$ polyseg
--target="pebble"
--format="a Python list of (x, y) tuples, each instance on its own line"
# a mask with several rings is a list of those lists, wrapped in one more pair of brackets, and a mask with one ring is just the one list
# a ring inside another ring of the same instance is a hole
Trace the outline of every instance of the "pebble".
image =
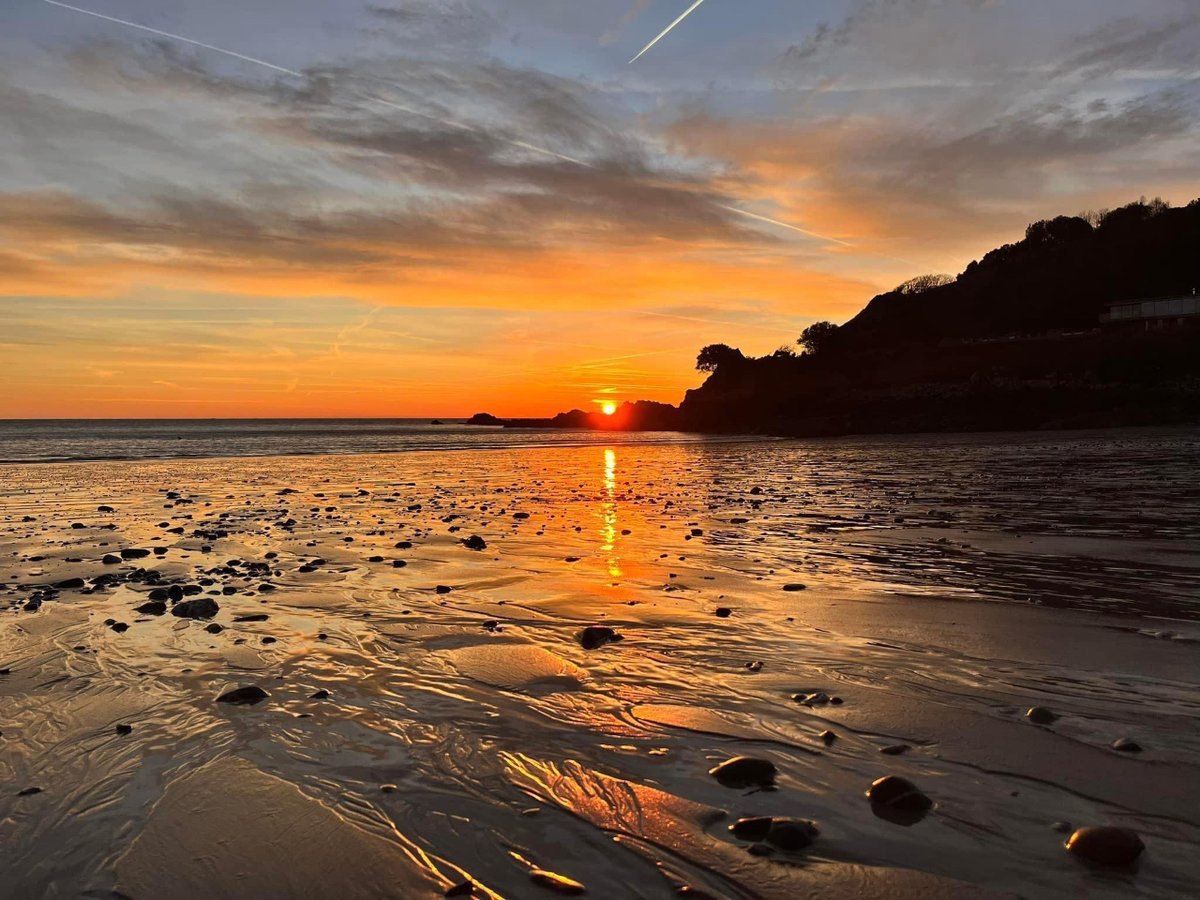
[(901, 755), (905, 753), (911, 748), (910, 745), (904, 744), (897, 744), (879, 748), (879, 753), (887, 755)]
[(117, 724), (115, 727), (115, 733), (119, 735), (127, 735), (131, 733), (134, 727), (128, 724)]
[(1047, 708), (1039, 706), (1035, 706), (1027, 710), (1025, 714), (1027, 719), (1033, 723), (1045, 725), (1050, 724), (1059, 719), (1058, 715)]
[(899, 776), (889, 775), (875, 780), (865, 794), (873, 805), (884, 806), (899, 810), (912, 811), (923, 811), (932, 808), (932, 801), (925, 795), (910, 781)]
[(199, 598), (194, 600), (182, 601), (176, 604), (171, 610), (172, 615), (183, 618), (196, 619), (209, 619), (216, 615), (221, 607), (211, 598)]
[(593, 650), (611, 642), (617, 642), (623, 640), (623, 636), (610, 627), (601, 625), (591, 625), (584, 628), (580, 633), (578, 637), (579, 642), (585, 650)]
[(757, 787), (769, 787), (774, 785), (777, 772), (775, 765), (767, 760), (743, 756), (735, 756), (723, 762), (709, 770), (709, 774), (724, 786), (734, 788)]
[(270, 696), (267, 692), (258, 686), (251, 685), (237, 688), (224, 693), (217, 698), (217, 702), (221, 702), (236, 705), (254, 705), (264, 700)]
[(1144, 845), (1137, 833), (1129, 829), (1109, 826), (1093, 826), (1077, 829), (1065, 843), (1065, 848), (1073, 855), (1097, 865), (1116, 867), (1126, 867), (1135, 862), (1144, 849)]
[(786, 592), (796, 592), (806, 590), (806, 585), (799, 583), (790, 583), (783, 586), (783, 590)]
[(715, 615), (720, 618), (727, 618), (731, 615), (732, 611), (729, 607), (718, 607), (715, 611)]
[(472, 536), (463, 540), (463, 545), (469, 549), (476, 551), (481, 551), (487, 548), (487, 545), (483, 538), (477, 535), (472, 535)]
[(1141, 752), (1143, 749), (1138, 743), (1128, 738), (1119, 738), (1111, 744), (1112, 749), (1120, 752), (1131, 753)]
[(743, 818), (738, 820), (729, 826), (729, 831), (738, 839), (755, 842), (764, 842), (784, 851), (794, 851), (803, 849), (811, 844), (819, 835), (819, 830), (815, 823), (809, 820), (787, 817), (770, 817), (762, 816)]

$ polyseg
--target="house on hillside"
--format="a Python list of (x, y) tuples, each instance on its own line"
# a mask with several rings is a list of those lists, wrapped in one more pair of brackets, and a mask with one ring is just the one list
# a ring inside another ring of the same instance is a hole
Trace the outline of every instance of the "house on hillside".
[(1135, 326), (1146, 330), (1183, 325), (1200, 315), (1200, 299), (1194, 289), (1192, 295), (1161, 298), (1113, 301), (1106, 304), (1106, 312), (1100, 315), (1101, 324), (1112, 326)]

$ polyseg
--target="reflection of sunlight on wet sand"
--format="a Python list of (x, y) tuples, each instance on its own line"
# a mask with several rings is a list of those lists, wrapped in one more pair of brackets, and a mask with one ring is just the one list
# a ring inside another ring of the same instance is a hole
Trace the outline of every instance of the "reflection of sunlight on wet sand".
[(622, 575), (619, 557), (616, 552), (615, 547), (618, 534), (617, 523), (617, 508), (615, 496), (616, 478), (616, 456), (614, 448), (606, 448), (604, 452), (604, 485), (605, 498), (601, 505), (603, 521), (601, 532), (602, 542), (601, 550), (608, 555), (607, 565), (610, 576), (616, 578)]

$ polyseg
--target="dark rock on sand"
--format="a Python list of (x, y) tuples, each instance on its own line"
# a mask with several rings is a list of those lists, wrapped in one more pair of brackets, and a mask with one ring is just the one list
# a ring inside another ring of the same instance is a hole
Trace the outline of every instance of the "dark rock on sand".
[(127, 735), (131, 733), (134, 727), (128, 724), (117, 724), (115, 727), (115, 733), (119, 735)]
[(911, 782), (899, 776), (889, 775), (877, 779), (866, 792), (875, 815), (891, 822), (907, 826), (917, 823), (932, 807), (934, 803)]
[(833, 732), (829, 730), (823, 730), (818, 736), (826, 745), (830, 745), (837, 739), (837, 735)]
[(320, 689), (309, 695), (309, 699), (318, 700), (322, 700), (329, 699), (331, 695), (327, 689)]
[(102, 559), (102, 563), (106, 565), (113, 565), (121, 563), (122, 559), (118, 556), (113, 554), (105, 554)]
[(17, 796), (21, 797), (34, 795), (42, 792), (44, 790), (40, 787), (28, 787), (17, 792)]
[(905, 744), (898, 744), (896, 745), (891, 745), (880, 748), (879, 753), (886, 755), (901, 755), (907, 752), (912, 746)]
[(751, 757), (735, 756), (709, 770), (709, 774), (724, 786), (735, 788), (758, 787), (773, 787), (777, 771), (775, 765), (767, 760)]
[(219, 634), (224, 631), (224, 627), (217, 623), (211, 623), (205, 627), (205, 631), (211, 634)]
[(135, 608), (136, 612), (146, 615), (163, 615), (166, 611), (167, 607), (165, 603), (161, 601), (155, 601), (151, 600)]
[(1096, 865), (1115, 867), (1127, 867), (1135, 862), (1144, 849), (1144, 845), (1137, 833), (1129, 829), (1107, 826), (1095, 826), (1077, 829), (1066, 842), (1065, 847), (1071, 854)]
[(224, 693), (217, 698), (217, 702), (221, 702), (236, 705), (254, 705), (266, 699), (270, 696), (267, 692), (257, 686), (252, 685), (237, 688)]
[(193, 619), (210, 619), (218, 613), (219, 605), (212, 599), (206, 597), (180, 602), (170, 610), (174, 616)]
[(467, 538), (462, 541), (463, 545), (469, 549), (479, 551), (486, 549), (487, 545), (483, 538), (477, 535), (472, 535), (471, 537)]
[(237, 616), (232, 620), (236, 623), (245, 622), (258, 622), (267, 621), (269, 617), (268, 614), (252, 614)]
[(1025, 715), (1028, 720), (1036, 724), (1047, 725), (1053, 723), (1059, 716), (1047, 708), (1039, 706), (1035, 706), (1027, 710)]
[(764, 817), (740, 818), (728, 828), (737, 839), (755, 842), (764, 842), (784, 851), (795, 851), (803, 849), (811, 844), (819, 834), (819, 830), (813, 821), (787, 817)]
[(109, 626), (111, 630), (117, 633), (122, 633), (128, 630), (129, 626), (127, 623), (116, 621)]
[(58, 582), (53, 585), (57, 590), (72, 590), (82, 588), (86, 585), (82, 578), (70, 578)]
[(451, 592), (452, 588), (446, 585), (437, 585), (435, 588), (435, 592), (438, 594), (447, 594)]
[(601, 625), (593, 625), (583, 628), (578, 637), (579, 642), (586, 651), (596, 649), (608, 643), (623, 640), (623, 636), (610, 627)]
[(126, 548), (119, 551), (122, 558), (127, 560), (144, 558), (150, 556), (150, 551), (145, 549), (137, 548)]
[(726, 618), (730, 616), (732, 612), (731, 608), (725, 607), (718, 607), (714, 612), (715, 616), (722, 618)]
[(796, 592), (806, 590), (806, 585), (799, 583), (790, 583), (783, 586), (783, 590), (786, 592)]
[(1142, 752), (1143, 748), (1138, 743), (1128, 738), (1120, 738), (1112, 743), (1111, 748), (1119, 752), (1132, 753)]

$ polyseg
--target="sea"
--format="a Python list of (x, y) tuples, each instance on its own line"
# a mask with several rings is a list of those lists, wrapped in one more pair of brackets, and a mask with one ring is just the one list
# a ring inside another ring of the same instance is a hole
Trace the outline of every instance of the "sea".
[(0, 420), (0, 463), (104, 460), (280, 456), (533, 448), (623, 444), (670, 444), (757, 439), (676, 432), (610, 432), (567, 429), (508, 428), (469, 425), (462, 419), (432, 419), (428, 418), (344, 419), (236, 419)]

